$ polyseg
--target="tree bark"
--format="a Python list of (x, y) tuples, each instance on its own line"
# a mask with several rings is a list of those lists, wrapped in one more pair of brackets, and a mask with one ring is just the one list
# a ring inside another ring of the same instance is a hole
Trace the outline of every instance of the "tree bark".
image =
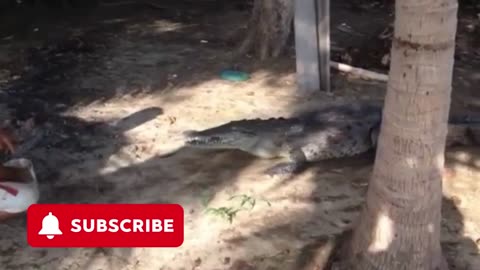
[(392, 58), (386, 97), (374, 168), (365, 204), (347, 249), (344, 268), (354, 270), (384, 269), (393, 270), (442, 270), (448, 268), (442, 254), (440, 242), (442, 187), (442, 173), (444, 165), (444, 154), (447, 131), (447, 123), (450, 107), (452, 75), (458, 4), (457, 0), (397, 0), (395, 6), (394, 38), (392, 42)]
[(277, 57), (283, 52), (292, 28), (292, 21), (294, 13), (294, 0), (255, 0), (254, 3), (250, 20), (248, 24), (247, 34), (238, 50), (238, 54), (246, 54), (253, 51), (261, 60), (271, 57)]

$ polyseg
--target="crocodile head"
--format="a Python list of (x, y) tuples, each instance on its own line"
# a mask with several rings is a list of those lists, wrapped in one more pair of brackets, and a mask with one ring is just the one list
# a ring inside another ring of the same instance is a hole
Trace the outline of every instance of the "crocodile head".
[(201, 131), (195, 131), (191, 130), (184, 132), (185, 140), (186, 145), (199, 148), (220, 149), (246, 149), (255, 144), (260, 138), (259, 133), (253, 130), (248, 128), (230, 124), (227, 124)]

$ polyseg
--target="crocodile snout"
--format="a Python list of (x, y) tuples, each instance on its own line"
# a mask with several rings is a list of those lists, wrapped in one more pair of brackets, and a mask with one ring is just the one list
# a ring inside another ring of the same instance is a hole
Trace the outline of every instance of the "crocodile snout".
[(221, 138), (216, 136), (203, 137), (205, 136), (193, 136), (186, 139), (187, 144), (192, 145), (218, 145), (223, 143), (225, 141)]
[(202, 134), (202, 132), (190, 130), (183, 132), (183, 134), (185, 138), (185, 142), (187, 145), (196, 146), (222, 145), (228, 141), (223, 136), (213, 135), (208, 135)]

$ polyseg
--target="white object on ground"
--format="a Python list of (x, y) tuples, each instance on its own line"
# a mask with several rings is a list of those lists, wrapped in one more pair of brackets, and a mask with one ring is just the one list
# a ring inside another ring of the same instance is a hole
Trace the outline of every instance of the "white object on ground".
[(355, 67), (345, 64), (332, 61), (330, 61), (330, 66), (340, 71), (350, 73), (359, 77), (366, 79), (382, 81), (387, 82), (388, 80), (388, 75), (371, 71), (364, 69)]
[(18, 193), (14, 194), (0, 187), (0, 212), (12, 214), (20, 213), (26, 211), (30, 205), (37, 203), (39, 199), (39, 193), (38, 184), (36, 176), (32, 162), (30, 160), (23, 158), (9, 160), (9, 161), (3, 164), (6, 166), (21, 168), (27, 168), (30, 174), (30, 182), (0, 182), (2, 186), (8, 187), (18, 191)]

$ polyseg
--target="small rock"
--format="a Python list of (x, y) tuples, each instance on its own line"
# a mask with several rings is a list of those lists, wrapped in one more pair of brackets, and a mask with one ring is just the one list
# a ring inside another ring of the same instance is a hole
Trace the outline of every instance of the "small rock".
[(196, 267), (200, 266), (202, 262), (201, 258), (197, 258), (194, 262), (194, 267)]
[(176, 117), (172, 116), (169, 116), (168, 118), (170, 125), (174, 124), (176, 121)]
[(225, 257), (223, 261), (224, 264), (229, 264), (231, 260), (230, 257)]

